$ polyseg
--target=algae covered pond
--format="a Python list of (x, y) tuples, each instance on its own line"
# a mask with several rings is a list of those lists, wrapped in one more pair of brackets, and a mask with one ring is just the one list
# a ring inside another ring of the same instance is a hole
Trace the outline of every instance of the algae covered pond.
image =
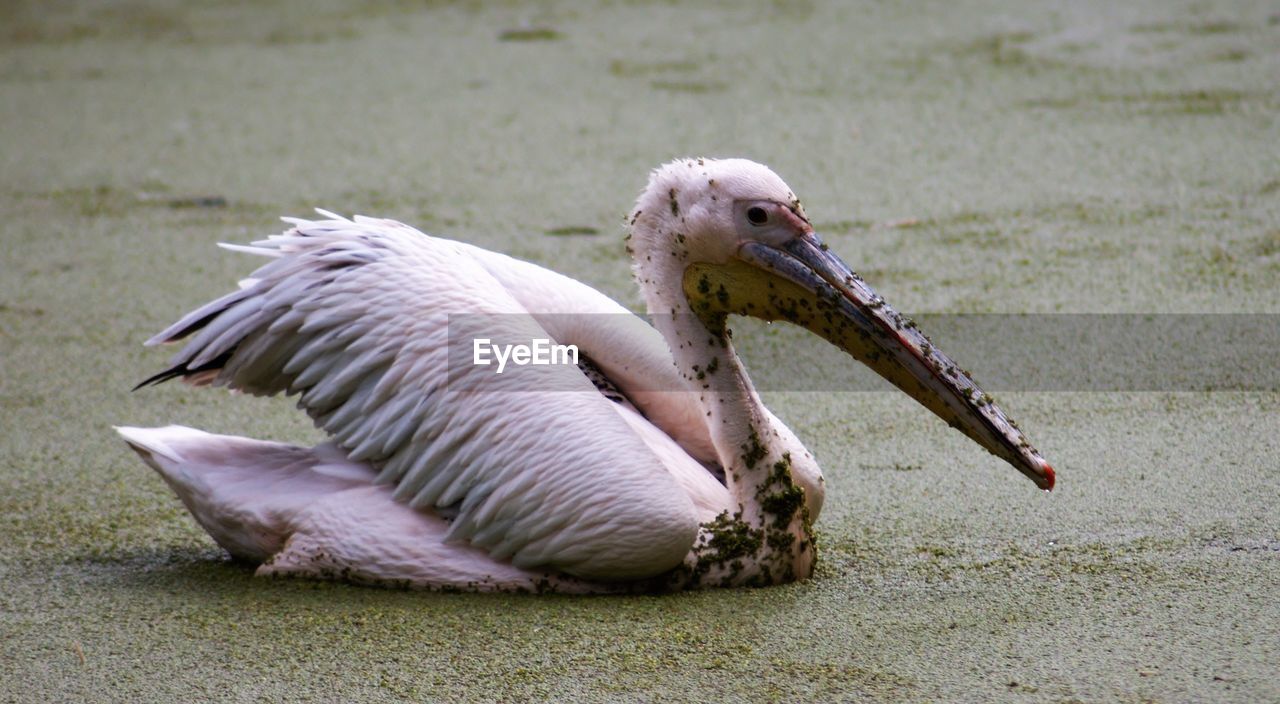
[[(636, 597), (446, 595), (255, 579), (204, 536), (164, 484), (115, 438), (111, 425), (184, 424), (224, 433), (311, 443), (318, 435), (291, 403), (167, 386), (131, 393), (166, 357), (139, 344), (183, 312), (229, 288), (254, 262), (214, 244), (255, 240), (313, 207), (383, 216), (550, 266), (639, 307), (622, 244), (622, 219), (651, 168), (678, 155), (746, 156), (770, 165), (796, 190), (828, 243), (901, 311), (912, 313), (1250, 314), (1265, 327), (1280, 313), (1280, 13), (1268, 2), (897, 3), (437, 2), (399, 0), (196, 4), (147, 0), (127, 3), (9, 2), (0, 8), (0, 701), (234, 701), (753, 700), (1260, 701), (1280, 699), (1279, 394), (1274, 386), (1170, 386), (1151, 389), (998, 390), (1002, 402), (1059, 471), (1059, 488), (1048, 496), (896, 392), (766, 391), (764, 400), (817, 454), (828, 480), (815, 579), (779, 588)], [(743, 325), (748, 365), (787, 364), (788, 332)]]

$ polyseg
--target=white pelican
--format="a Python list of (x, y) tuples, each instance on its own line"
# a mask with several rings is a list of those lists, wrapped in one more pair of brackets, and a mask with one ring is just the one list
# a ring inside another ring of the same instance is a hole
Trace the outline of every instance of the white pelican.
[[(207, 433), (184, 427), (118, 429), (130, 446), (167, 481), (205, 530), (233, 556), (259, 565), (257, 574), (306, 576), (439, 589), (597, 592), (775, 584), (809, 577), (816, 557), (811, 525), (822, 507), (824, 486), (817, 464), (791, 431), (763, 406), (729, 341), (728, 314), (798, 323), (850, 353), (1046, 490), (1054, 485), (1054, 471), (972, 380), (876, 294), (819, 240), (794, 193), (768, 168), (744, 159), (685, 159), (655, 169), (630, 218), (629, 250), (653, 327), (590, 287), (535, 265), (458, 242), (432, 237), (398, 222), (369, 218), (285, 219), (293, 228), (249, 246), (227, 247), (272, 258), (233, 292), (190, 313), (146, 344), (192, 339), (164, 371), (138, 386), (174, 378), (262, 395), (288, 392), (332, 439), (314, 449)], [(543, 366), (536, 374), (496, 374), (494, 368), (449, 358), (450, 315), (496, 340), (542, 338), (580, 349), (582, 365)]]

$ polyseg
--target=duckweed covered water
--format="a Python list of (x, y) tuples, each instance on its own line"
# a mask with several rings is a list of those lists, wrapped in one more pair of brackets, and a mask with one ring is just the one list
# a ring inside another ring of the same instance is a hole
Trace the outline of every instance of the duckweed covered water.
[[(1014, 3), (598, 3), (350, 2), (194, 5), (146, 0), (129, 4), (8, 2), (0, 10), (0, 573), (0, 699), (15, 702), (158, 700), (388, 701), (821, 699), (1083, 701), (1270, 700), (1280, 698), (1277, 509), (1279, 397), (1266, 392), (1002, 393), (1000, 399), (1059, 471), (1060, 487), (1049, 497), (897, 393), (768, 393), (767, 402), (815, 450), (828, 475), (819, 572), (811, 582), (778, 588), (619, 598), (441, 595), (257, 579), (214, 547), (166, 489), (115, 437), (111, 425), (180, 423), (218, 431), (308, 443), (317, 436), (291, 403), (169, 387), (127, 392), (163, 364), (164, 354), (139, 344), (181, 313), (223, 291), (255, 264), (213, 243), (251, 240), (279, 229), (275, 216), (321, 207), (384, 216), (552, 266), (637, 306), (621, 242), (622, 218), (653, 166), (682, 154), (747, 156), (773, 166), (801, 196), (829, 244), (903, 312), (1280, 313), (1279, 15), (1264, 2)], [(743, 323), (738, 335), (774, 341), (770, 328)]]

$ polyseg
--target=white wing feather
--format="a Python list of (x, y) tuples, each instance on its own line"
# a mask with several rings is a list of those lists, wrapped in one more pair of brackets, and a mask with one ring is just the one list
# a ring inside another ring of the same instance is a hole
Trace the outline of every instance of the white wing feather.
[(702, 462), (722, 462), (724, 458), (717, 457), (702, 408), (694, 392), (679, 390), (686, 388), (676, 369), (666, 342), (657, 330), (605, 295), (581, 282), (531, 263), (459, 242), (460, 247), (472, 255), (546, 330), (563, 343), (577, 345), (648, 419), (691, 455)]
[[(444, 239), (430, 237), (398, 222), (357, 217), (350, 221), (321, 211), (329, 221), (290, 220), (294, 229), (234, 250), (273, 257), (235, 291), (189, 314), (148, 342), (152, 344), (193, 337), (156, 381), (179, 377), (259, 394), (299, 393), (299, 405), (355, 459), (377, 468), (379, 483), (395, 484), (394, 496), (414, 507), (457, 508), (447, 540), (468, 542), (522, 568), (551, 568), (589, 579), (634, 579), (657, 574), (680, 563), (696, 536), (699, 512), (651, 448), (573, 365), (540, 367), (537, 375), (494, 375), (491, 368), (449, 363), (449, 315), (490, 315), (501, 327), (494, 339), (543, 337), (580, 347), (626, 390), (626, 380), (656, 374), (676, 375), (663, 341), (648, 326), (610, 331), (545, 329), (531, 313), (623, 312), (619, 306), (588, 287), (535, 266)], [(663, 391), (636, 404), (699, 459), (713, 457), (706, 429), (689, 395)], [(619, 334), (633, 347), (617, 345)]]

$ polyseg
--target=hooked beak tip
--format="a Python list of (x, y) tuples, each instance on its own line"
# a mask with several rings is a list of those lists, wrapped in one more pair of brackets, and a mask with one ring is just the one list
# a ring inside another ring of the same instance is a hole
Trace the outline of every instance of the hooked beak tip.
[(1052, 491), (1055, 485), (1056, 479), (1056, 473), (1052, 466), (1047, 462), (1043, 462), (1043, 475), (1040, 483), (1042, 488), (1047, 492)]

